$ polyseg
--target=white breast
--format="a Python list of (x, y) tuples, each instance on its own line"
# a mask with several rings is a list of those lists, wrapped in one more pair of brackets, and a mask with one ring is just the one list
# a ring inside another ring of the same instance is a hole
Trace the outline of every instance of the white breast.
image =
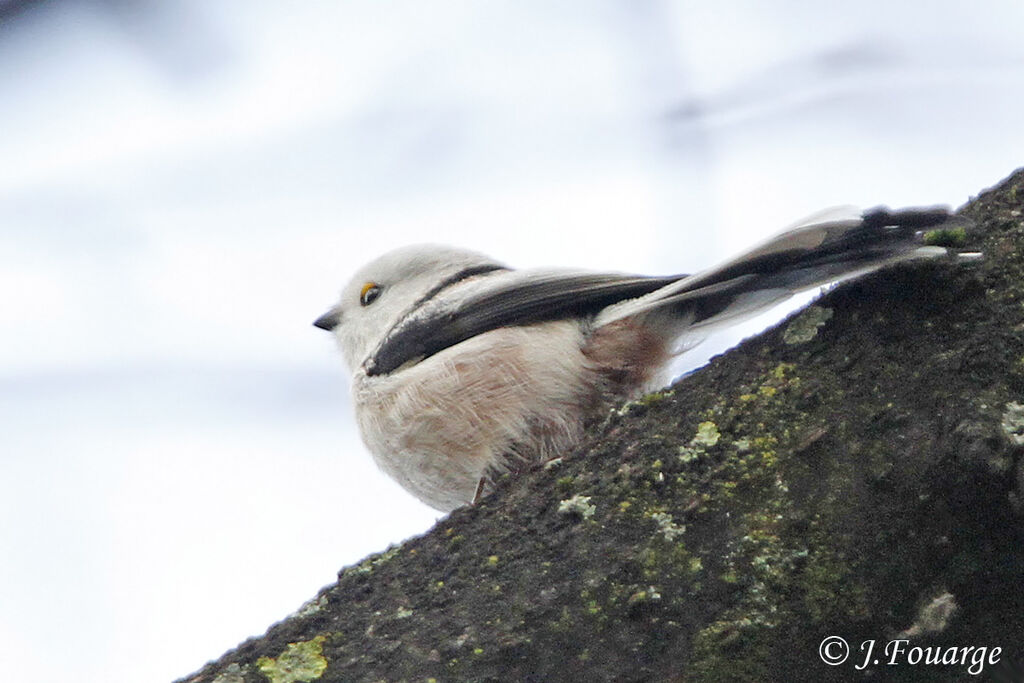
[(593, 372), (580, 349), (585, 341), (578, 321), (564, 320), (523, 327), (505, 327), (478, 335), (390, 375), (369, 377), (359, 370), (353, 378), (353, 397), (362, 438), (381, 468), (424, 502), (445, 512), (472, 501), (481, 477), (489, 467), (503, 468), (502, 455), (511, 446), (537, 460), (555, 457), (581, 439), (584, 413), (594, 402)]

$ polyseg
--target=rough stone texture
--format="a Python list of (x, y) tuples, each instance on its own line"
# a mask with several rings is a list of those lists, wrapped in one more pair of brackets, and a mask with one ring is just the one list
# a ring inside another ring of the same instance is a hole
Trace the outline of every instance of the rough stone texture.
[[(970, 264), (928, 263), (892, 268), (833, 290), (817, 302), (816, 334), (785, 333), (790, 320), (741, 345), (672, 387), (615, 411), (584, 448), (515, 481), (506, 481), (479, 505), (458, 510), (427, 533), (349, 568), (303, 609), (182, 681), (229, 683), (280, 681), (697, 681), (964, 680), (967, 666), (886, 665), (887, 657), (859, 672), (861, 641), (906, 637), (910, 647), (1002, 646), (1001, 664), (986, 667), (980, 679), (1020, 680), (1024, 645), (1024, 461), (1019, 437), (1024, 387), (1024, 173), (1020, 171), (961, 210), (975, 222), (963, 246), (986, 256)], [(819, 659), (819, 644), (828, 635), (843, 636), (855, 649), (847, 663), (831, 668)]]

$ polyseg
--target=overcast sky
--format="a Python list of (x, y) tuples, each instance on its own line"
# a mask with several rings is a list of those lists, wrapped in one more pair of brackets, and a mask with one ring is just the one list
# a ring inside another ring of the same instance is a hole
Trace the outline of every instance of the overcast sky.
[[(438, 516), (377, 472), (355, 433), (341, 360), (329, 336), (311, 326), (356, 267), (391, 247), (417, 241), (452, 243), (485, 251), (515, 266), (560, 265), (652, 273), (688, 272), (711, 264), (812, 212), (835, 204), (959, 204), (1024, 163), (1024, 5), (1016, 1), (808, 4), (801, 2), (329, 2), (67, 1), (60, 3), (0, 3), (0, 499), (0, 656), (7, 681), (165, 681), (184, 675), (295, 610), (346, 565), (429, 528)], [(699, 348), (691, 365), (768, 322), (763, 319)]]

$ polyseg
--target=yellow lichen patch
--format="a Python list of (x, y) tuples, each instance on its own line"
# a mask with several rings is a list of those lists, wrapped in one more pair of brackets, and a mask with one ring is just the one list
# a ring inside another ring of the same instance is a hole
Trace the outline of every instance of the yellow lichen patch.
[(717, 444), (721, 436), (716, 424), (714, 422), (706, 421), (699, 424), (696, 436), (692, 439), (691, 444), (700, 446), (711, 447)]
[(771, 371), (771, 375), (776, 379), (782, 380), (789, 379), (789, 376), (793, 374), (796, 368), (795, 364), (784, 362), (780, 363)]
[(320, 678), (326, 669), (328, 664), (323, 655), (322, 646), (327, 637), (322, 635), (308, 641), (290, 643), (282, 653), (276, 658), (262, 657), (257, 660), (257, 668), (273, 683), (306, 683)]

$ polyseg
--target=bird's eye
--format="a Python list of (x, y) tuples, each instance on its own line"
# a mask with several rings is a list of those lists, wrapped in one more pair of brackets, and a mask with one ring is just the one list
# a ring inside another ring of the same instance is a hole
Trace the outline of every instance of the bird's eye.
[(381, 290), (377, 284), (373, 282), (367, 282), (362, 286), (360, 296), (360, 304), (365, 307), (371, 304), (379, 297)]

